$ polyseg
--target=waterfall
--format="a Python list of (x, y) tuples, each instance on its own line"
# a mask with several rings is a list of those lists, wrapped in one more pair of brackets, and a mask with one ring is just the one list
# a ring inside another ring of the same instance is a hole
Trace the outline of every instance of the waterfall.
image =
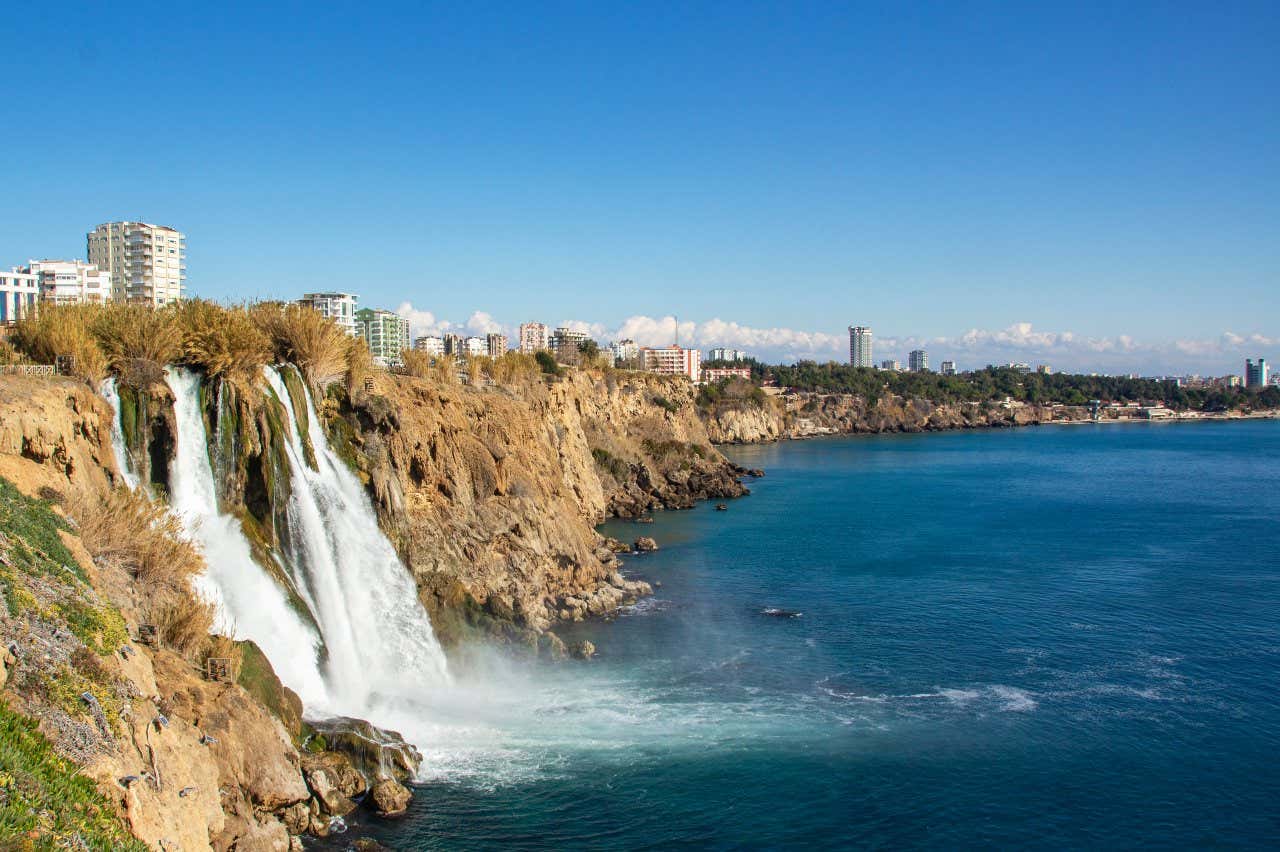
[[(373, 721), (449, 682), (445, 658), (418, 597), (415, 583), (380, 528), (371, 501), (359, 480), (328, 444), (309, 391), (300, 380), (302, 400), (294, 400), (280, 371), (285, 368), (264, 368), (267, 383), (284, 408), (288, 433), (286, 447), (293, 487), (287, 509), (290, 539), (282, 554), (296, 589), (312, 611), (327, 650), (324, 672), (334, 711), (366, 716)], [(315, 466), (310, 465), (294, 403), (307, 412), (305, 428)]]
[(319, 637), (291, 607), (283, 590), (255, 561), (239, 520), (219, 511), (215, 482), (208, 450), (208, 438), (200, 400), (200, 377), (184, 368), (169, 367), (165, 378), (175, 398), (174, 409), (177, 431), (177, 450), (170, 477), (170, 499), (173, 510), (180, 516), (188, 534), (202, 551), (208, 567), (199, 582), (199, 590), (217, 605), (222, 629), (231, 631), (237, 639), (251, 639), (263, 650), (283, 683), (298, 693), (307, 707), (327, 707), (330, 697), (319, 668)]
[(114, 376), (104, 380), (100, 387), (100, 394), (111, 406), (114, 414), (110, 432), (113, 452), (118, 468), (127, 487), (134, 489), (139, 487), (140, 481), (133, 467), (132, 459), (126, 447), (123, 430), (122, 413), (116, 378)]

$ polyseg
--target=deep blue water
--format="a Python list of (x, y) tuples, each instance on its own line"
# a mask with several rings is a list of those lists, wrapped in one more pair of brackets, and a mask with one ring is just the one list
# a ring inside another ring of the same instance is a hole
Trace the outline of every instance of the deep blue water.
[[(768, 473), (728, 509), (661, 514), (653, 527), (611, 523), (607, 531), (620, 537), (654, 534), (663, 550), (627, 561), (627, 572), (663, 583), (654, 598), (618, 620), (561, 631), (568, 641), (588, 637), (600, 648), (597, 660), (554, 665), (479, 663), (471, 679), (492, 678), (440, 724), (440, 747), (427, 749), (432, 775), (404, 821), (357, 826), (346, 837), (370, 834), (399, 849), (609, 849), (900, 846), (1102, 847), (1275, 846), (1280, 834), (1280, 422), (1099, 426), (820, 440), (729, 451), (737, 461)], [(801, 611), (793, 620), (760, 614), (768, 606)]]

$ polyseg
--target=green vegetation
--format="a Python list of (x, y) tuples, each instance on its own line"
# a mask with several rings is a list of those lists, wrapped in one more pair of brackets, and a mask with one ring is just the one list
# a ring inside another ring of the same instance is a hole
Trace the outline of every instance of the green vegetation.
[(104, 852), (145, 852), (147, 847), (127, 833), (109, 804), (90, 779), (78, 774), (74, 766), (54, 753), (50, 744), (37, 729), (36, 723), (17, 714), (0, 703), (0, 848), (20, 850), (86, 849)]
[(735, 377), (700, 386), (696, 402), (700, 410), (717, 412), (733, 408), (763, 408), (768, 401), (763, 389), (747, 380)]
[(561, 375), (562, 371), (555, 358), (552, 354), (544, 350), (539, 350), (534, 356), (539, 367), (544, 374), (555, 376)]
[(651, 402), (669, 413), (674, 413), (680, 411), (680, 406), (674, 403), (664, 396), (655, 394), (651, 398)]
[(1008, 367), (991, 367), (950, 377), (934, 373), (890, 372), (835, 363), (799, 362), (793, 365), (767, 365), (749, 360), (738, 365), (751, 367), (753, 382), (774, 381), (779, 386), (826, 393), (846, 393), (861, 396), (873, 403), (885, 394), (929, 400), (936, 403), (959, 402), (996, 402), (1008, 398), (1026, 403), (1084, 405), (1094, 399), (1104, 402), (1163, 403), (1177, 410), (1222, 411), (1243, 408), (1280, 408), (1280, 388), (1270, 387), (1260, 391), (1237, 388), (1184, 388), (1171, 381), (1057, 373), (1053, 374), (1023, 373)]
[(613, 455), (608, 451), (602, 448), (593, 448), (591, 452), (594, 460), (601, 469), (607, 472), (619, 483), (624, 483), (628, 481), (630, 472), (630, 466), (626, 461)]
[[(70, 529), (66, 522), (53, 512), (48, 502), (25, 497), (11, 482), (0, 478), (0, 547), (4, 548), (5, 563), (0, 563), (0, 585), (9, 615), (15, 617), (30, 612), (43, 618), (62, 620), (76, 637), (99, 654), (114, 653), (127, 639), (123, 618), (114, 608), (98, 602), (77, 562), (58, 534)], [(33, 585), (38, 582), (56, 592), (56, 600), (36, 593)]]

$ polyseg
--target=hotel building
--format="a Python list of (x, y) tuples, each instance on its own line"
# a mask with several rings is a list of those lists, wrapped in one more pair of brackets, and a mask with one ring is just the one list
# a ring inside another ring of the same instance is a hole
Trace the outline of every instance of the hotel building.
[(869, 327), (848, 327), (850, 342), (850, 365), (857, 367), (874, 368), (873, 360), (872, 331)]
[(701, 378), (701, 352), (696, 349), (687, 349), (674, 345), (660, 348), (640, 348), (639, 353), (642, 370), (665, 375), (684, 375), (697, 384)]

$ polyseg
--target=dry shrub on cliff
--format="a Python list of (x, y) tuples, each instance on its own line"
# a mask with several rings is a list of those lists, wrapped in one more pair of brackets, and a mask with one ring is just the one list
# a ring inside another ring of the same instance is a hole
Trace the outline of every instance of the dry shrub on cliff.
[(119, 303), (109, 303), (98, 310), (92, 325), (92, 331), (107, 359), (108, 368), (121, 372), (126, 365), (136, 360), (150, 361), (162, 365), (174, 362), (182, 352), (182, 333), (176, 312), (171, 308), (156, 309), (148, 305)]
[(259, 325), (259, 318), (243, 306), (225, 307), (206, 300), (192, 300), (182, 304), (178, 312), (182, 328), (182, 353), (186, 363), (203, 369), (211, 378), (235, 373), (248, 374), (272, 360), (272, 346), (267, 334)]
[(294, 304), (284, 305), (265, 303), (254, 307), (251, 312), (270, 339), (278, 359), (295, 363), (311, 385), (322, 389), (343, 377), (348, 367), (348, 352), (351, 339), (341, 327), (308, 306)]
[(74, 359), (72, 374), (96, 382), (106, 375), (107, 359), (100, 346), (93, 331), (94, 322), (103, 310), (99, 305), (54, 305), (41, 305), (38, 312), (19, 321), (12, 337), (13, 346), (38, 364), (54, 364), (59, 356), (69, 356)]
[(375, 367), (372, 354), (365, 340), (361, 338), (348, 338), (345, 356), (346, 366), (345, 376), (349, 395), (354, 393), (356, 389), (362, 384), (365, 378), (373, 373)]
[(119, 488), (104, 499), (88, 496), (80, 498), (72, 508), (85, 546), (94, 557), (112, 560), (127, 570), (134, 578), (142, 619), (157, 626), (165, 645), (191, 658), (199, 656), (207, 645), (214, 620), (214, 608), (195, 591), (191, 580), (205, 568), (202, 556), (184, 536), (179, 519), (161, 505), (150, 501), (140, 492)]
[(415, 350), (404, 350), (401, 354), (401, 360), (405, 374), (420, 379), (425, 379), (429, 377), (432, 363), (432, 358), (428, 353)]
[(533, 356), (517, 352), (511, 351), (492, 361), (490, 369), (490, 374), (494, 381), (500, 384), (513, 384), (534, 379), (540, 374), (540, 368), (536, 360)]

